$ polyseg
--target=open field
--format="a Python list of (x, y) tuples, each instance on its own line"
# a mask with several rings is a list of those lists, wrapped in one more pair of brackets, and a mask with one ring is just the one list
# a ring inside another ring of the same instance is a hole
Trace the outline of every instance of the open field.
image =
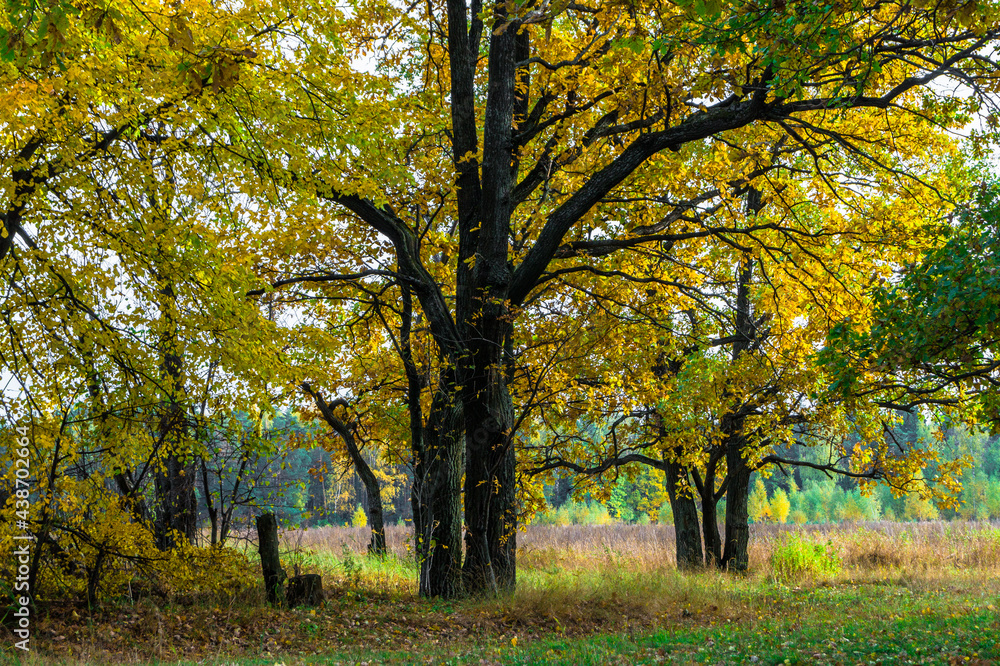
[(877, 523), (861, 525), (805, 527), (799, 540), (792, 535), (798, 528), (756, 526), (748, 576), (732, 576), (712, 571), (677, 573), (672, 562), (672, 528), (655, 526), (531, 527), (520, 535), (520, 586), (513, 598), (448, 602), (419, 600), (414, 594), (416, 570), (406, 555), (405, 529), (391, 528), (387, 537), (394, 556), (383, 562), (364, 557), (365, 529), (327, 528), (285, 535), (287, 567), (322, 573), (329, 598), (321, 608), (274, 611), (266, 607), (256, 586), (209, 598), (177, 598), (106, 605), (92, 612), (71, 604), (45, 609), (33, 626), (32, 653), (20, 662), (7, 640), (3, 646), (2, 662), (38, 664), (171, 663), (241, 664), (368, 663), (530, 664), (534, 663), (805, 664), (1000, 664), (1000, 526), (983, 523)]

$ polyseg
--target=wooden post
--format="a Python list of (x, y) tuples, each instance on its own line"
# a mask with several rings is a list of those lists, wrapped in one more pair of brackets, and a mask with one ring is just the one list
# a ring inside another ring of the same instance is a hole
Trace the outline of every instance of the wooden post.
[(278, 536), (276, 516), (272, 513), (267, 513), (256, 518), (256, 526), (258, 535), (259, 551), (267, 599), (269, 603), (276, 606), (284, 604), (284, 582), (287, 577), (285, 571), (281, 568), (278, 547)]

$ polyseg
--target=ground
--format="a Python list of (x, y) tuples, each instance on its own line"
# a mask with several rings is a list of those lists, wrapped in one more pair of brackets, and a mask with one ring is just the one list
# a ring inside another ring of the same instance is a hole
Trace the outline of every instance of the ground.
[(32, 627), (32, 653), (17, 654), (9, 638), (0, 648), (0, 663), (53, 664), (398, 664), (411, 663), (466, 664), (1000, 664), (1000, 528), (986, 524), (882, 524), (810, 528), (801, 536), (780, 525), (756, 528), (749, 574), (740, 576), (709, 570), (681, 574), (672, 565), (671, 530), (655, 526), (532, 527), (518, 537), (521, 548), (519, 590), (511, 599), (421, 600), (413, 593), (415, 569), (405, 551), (405, 529), (389, 533), (394, 554), (382, 562), (357, 553), (364, 532), (336, 527), (286, 535), (285, 565), (323, 574), (329, 597), (321, 607), (277, 610), (266, 607), (256, 586), (215, 595), (154, 597), (132, 602), (110, 599), (91, 611), (80, 603), (52, 603), (42, 608)]

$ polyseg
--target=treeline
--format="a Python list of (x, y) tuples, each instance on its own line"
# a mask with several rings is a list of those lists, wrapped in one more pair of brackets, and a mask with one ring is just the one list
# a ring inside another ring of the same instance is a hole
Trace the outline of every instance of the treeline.
[[(985, 520), (1000, 519), (1000, 438), (961, 427), (946, 430), (940, 447), (947, 457), (968, 457), (970, 466), (961, 477), (962, 489), (955, 507), (939, 508), (930, 498), (882, 484), (871, 484), (863, 489), (856, 479), (801, 466), (783, 470), (774, 468), (768, 476), (756, 474), (747, 502), (751, 522), (814, 524), (884, 520), (903, 521), (942, 519)], [(368, 495), (350, 461), (323, 447), (303, 448), (302, 444), (324, 440), (323, 423), (303, 423), (297, 415), (285, 412), (274, 419), (266, 432), (280, 442), (275, 459), (259, 458), (245, 477), (246, 491), (234, 508), (233, 519), (249, 527), (253, 516), (264, 508), (274, 511), (285, 526), (367, 525)], [(532, 524), (553, 525), (631, 523), (673, 523), (665, 474), (645, 465), (631, 479), (625, 472), (612, 482), (607, 498), (598, 499), (585, 492), (573, 497), (573, 477), (561, 477), (544, 485), (545, 507), (526, 517)], [(386, 524), (405, 524), (413, 519), (407, 490), (413, 479), (408, 464), (387, 460), (385, 449), (367, 448), (362, 453), (380, 479)], [(211, 480), (207, 488), (216, 497), (233, 496), (234, 467), (225, 468), (225, 456), (209, 457), (205, 468), (226, 471)], [(211, 520), (204, 501), (204, 485), (195, 489), (199, 500), (199, 521), (206, 535)], [(933, 427), (920, 422), (914, 435), (921, 439), (935, 437)], [(823, 464), (821, 449), (810, 449), (805, 461)], [(716, 509), (720, 522), (724, 522), (727, 501), (721, 500)], [(896, 436), (907, 436), (900, 428)]]
[[(961, 488), (956, 505), (942, 508), (918, 492), (907, 493), (905, 488), (894, 489), (886, 484), (870, 484), (864, 488), (853, 478), (799, 466), (784, 470), (773, 469), (768, 476), (756, 474), (748, 500), (748, 514), (752, 522), (816, 524), (867, 521), (972, 520), (1000, 520), (1000, 437), (960, 427), (945, 430), (941, 447), (948, 457), (968, 457), (969, 467), (961, 476)], [(622, 473), (614, 483), (608, 499), (598, 500), (584, 492), (575, 500), (572, 495), (572, 477), (562, 478), (545, 486), (546, 509), (532, 517), (532, 524), (555, 525), (594, 525), (618, 522), (645, 524), (652, 523), (672, 524), (673, 516), (663, 473), (644, 466), (634, 478)], [(933, 427), (920, 422), (915, 436), (922, 439), (935, 437)], [(811, 450), (805, 461), (817, 464), (825, 463), (820, 450)], [(724, 522), (727, 504), (724, 498), (716, 507), (719, 522)], [(905, 438), (908, 434), (898, 428), (896, 435)]]

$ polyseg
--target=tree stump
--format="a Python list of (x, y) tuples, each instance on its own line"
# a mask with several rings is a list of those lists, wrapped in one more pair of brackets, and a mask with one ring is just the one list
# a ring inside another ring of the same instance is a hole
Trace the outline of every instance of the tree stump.
[(256, 520), (260, 557), (267, 599), (270, 604), (275, 606), (284, 604), (284, 582), (287, 577), (285, 571), (281, 568), (278, 547), (278, 535), (276, 518), (273, 513), (260, 515)]
[(287, 600), (289, 607), (294, 607), (300, 605), (314, 606), (320, 604), (324, 598), (321, 575), (315, 574), (302, 574), (289, 579), (287, 594)]

